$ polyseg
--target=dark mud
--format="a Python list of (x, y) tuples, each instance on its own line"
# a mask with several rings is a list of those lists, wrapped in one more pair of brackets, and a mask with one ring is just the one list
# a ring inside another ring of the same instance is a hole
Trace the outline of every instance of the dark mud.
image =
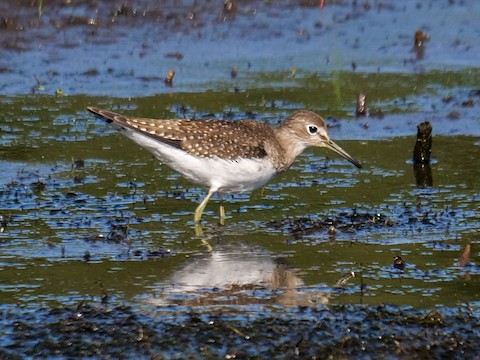
[(390, 209), (389, 215), (378, 213), (366, 213), (358, 212), (355, 208), (348, 212), (339, 212), (335, 218), (318, 219), (310, 218), (306, 218), (284, 219), (278, 222), (270, 222), (268, 225), (276, 229), (282, 229), (297, 238), (317, 233), (328, 233), (331, 240), (336, 240), (339, 233), (352, 233), (360, 231), (366, 231), (370, 233), (376, 233), (387, 232), (391, 229), (403, 232), (433, 232), (446, 233), (452, 230), (457, 231), (454, 227), (454, 223), (468, 216), (467, 214), (461, 214), (458, 209), (445, 209), (442, 211), (434, 211), (430, 208), (420, 210), (416, 207), (410, 207), (406, 204), (405, 208), (403, 212), (398, 209)]
[[(374, 358), (476, 358), (479, 350), (479, 198), (478, 189), (480, 44), (479, 3), (475, 1), (325, 1), (322, 8), (320, 1), (126, 1), (118, 3), (92, 0), (6, 1), (0, 3), (0, 289), (0, 358), (46, 357), (255, 358)], [(206, 209), (203, 237), (193, 236), (192, 211), (204, 193), (89, 116), (84, 107), (93, 105), (151, 117), (251, 118), (274, 125), (294, 109), (309, 107), (327, 118), (330, 135), (364, 164), (361, 173), (328, 154), (312, 151), (301, 156), (289, 171), (254, 194), (226, 197), (227, 226), (218, 227), (215, 201)], [(418, 182), (412, 160), (417, 125), (428, 120), (433, 127), (433, 143), (428, 182)], [(355, 106), (359, 93), (366, 94), (365, 110), (357, 117)]]
[(478, 316), (467, 307), (453, 310), (439, 311), (419, 311), (381, 306), (377, 307), (357, 306), (336, 306), (294, 309), (279, 316), (266, 311), (247, 315), (248, 320), (238, 319), (236, 315), (219, 312), (200, 313), (191, 310), (168, 319), (139, 311), (128, 306), (111, 307), (80, 304), (75, 307), (53, 309), (40, 309), (33, 311), (14, 309), (0, 311), (0, 322), (2, 330), (0, 357), (12, 359), (27, 357), (70, 358), (84, 357), (121, 358), (141, 357), (158, 359), (189, 358), (263, 359), (308, 358), (345, 358), (367, 359), (372, 357), (409, 359), (422, 358), (475, 358), (480, 351), (480, 325)]

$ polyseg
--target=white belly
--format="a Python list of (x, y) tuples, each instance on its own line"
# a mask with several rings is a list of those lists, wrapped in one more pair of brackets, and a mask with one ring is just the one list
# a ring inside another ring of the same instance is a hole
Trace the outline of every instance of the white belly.
[(159, 142), (138, 133), (127, 130), (122, 133), (153, 153), (155, 157), (165, 164), (182, 174), (185, 178), (200, 186), (222, 193), (239, 193), (251, 191), (263, 185), (277, 173), (272, 165), (266, 158), (256, 159), (257, 158), (249, 159), (225, 160), (217, 157), (211, 158), (198, 158), (189, 154), (184, 151)]

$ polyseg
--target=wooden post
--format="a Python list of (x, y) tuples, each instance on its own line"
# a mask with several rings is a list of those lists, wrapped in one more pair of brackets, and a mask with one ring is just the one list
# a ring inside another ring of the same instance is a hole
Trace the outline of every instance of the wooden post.
[(413, 166), (417, 187), (433, 186), (433, 181), (430, 163), (431, 150), (432, 146), (432, 125), (427, 121), (420, 123), (417, 127), (417, 138), (413, 153)]

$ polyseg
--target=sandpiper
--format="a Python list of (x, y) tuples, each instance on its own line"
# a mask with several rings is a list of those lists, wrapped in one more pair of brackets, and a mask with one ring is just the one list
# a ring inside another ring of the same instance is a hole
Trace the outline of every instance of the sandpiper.
[[(169, 120), (132, 117), (93, 107), (87, 107), (89, 112), (111, 124), (129, 138), (152, 153), (160, 161), (182, 174), (185, 178), (198, 185), (208, 189), (208, 193), (195, 210), (194, 221), (198, 224), (208, 201), (214, 193), (218, 193), (221, 201), (224, 193), (239, 193), (251, 191), (262, 186), (275, 176), (289, 168), (299, 154), (308, 147), (324, 147), (331, 150), (346, 159), (360, 169), (362, 165), (328, 137), (325, 121), (314, 112), (306, 110), (295, 111), (277, 128), (251, 120), (239, 120), (235, 121), (211, 119), (205, 120), (175, 119)], [(220, 209), (220, 221), (223, 225), (225, 213), (222, 203)]]

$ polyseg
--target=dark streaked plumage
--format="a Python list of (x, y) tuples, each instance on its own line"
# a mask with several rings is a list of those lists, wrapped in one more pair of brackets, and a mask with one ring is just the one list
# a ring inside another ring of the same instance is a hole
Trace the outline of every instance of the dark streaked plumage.
[(240, 157), (247, 158), (261, 158), (266, 156), (264, 142), (273, 137), (273, 129), (267, 125), (251, 120), (242, 120), (234, 121), (210, 119), (204, 120), (178, 119), (166, 120), (135, 117), (129, 117), (109, 111), (91, 107), (89, 111), (106, 119), (109, 124), (113, 122), (117, 124), (127, 126), (138, 130), (154, 139), (183, 150), (195, 156), (207, 158), (216, 157), (232, 160)]

